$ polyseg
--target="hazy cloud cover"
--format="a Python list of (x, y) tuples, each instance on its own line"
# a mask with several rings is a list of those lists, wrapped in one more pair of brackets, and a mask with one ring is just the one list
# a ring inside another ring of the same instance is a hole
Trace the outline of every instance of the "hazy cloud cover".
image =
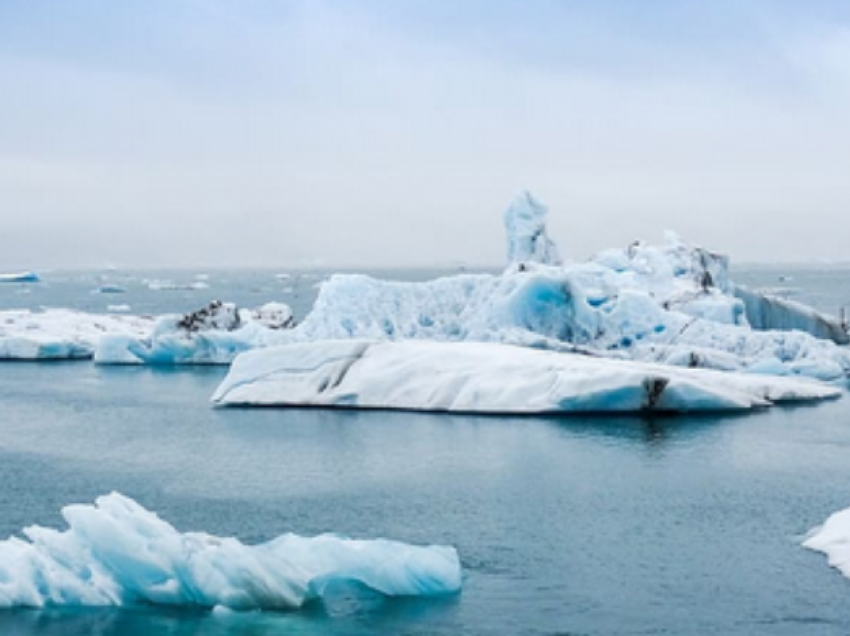
[(0, 4), (0, 267), (5, 269), (74, 266), (303, 266), (499, 264), (504, 256), (501, 213), (517, 190), (528, 188), (551, 207), (551, 234), (573, 259), (638, 238), (659, 239), (665, 227), (741, 260), (848, 260), (850, 190), (850, 4), (838, 0), (610, 1), (286, 0), (13, 0)]

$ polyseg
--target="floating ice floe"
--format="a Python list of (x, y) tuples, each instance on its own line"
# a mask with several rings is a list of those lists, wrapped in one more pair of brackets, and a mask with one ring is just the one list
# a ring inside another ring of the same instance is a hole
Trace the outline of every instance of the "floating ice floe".
[(194, 282), (184, 283), (178, 283), (168, 280), (150, 280), (145, 282), (149, 290), (154, 291), (190, 291), (205, 290), (209, 288), (209, 284), (202, 280), (198, 280)]
[(117, 493), (97, 498), (95, 505), (70, 505), (61, 510), (69, 529), (62, 531), (32, 525), (22, 531), (27, 539), (13, 538), (0, 542), (0, 607), (117, 606), (150, 604), (176, 606), (223, 607), (237, 610), (298, 608), (310, 600), (321, 598), (336, 583), (356, 582), (387, 596), (424, 596), (457, 593), (461, 586), (461, 569), (456, 549), (446, 546), (415, 546), (387, 540), (353, 540), (334, 535), (321, 535), (310, 539), (287, 533), (260, 545), (245, 545), (235, 538), (222, 538), (198, 532), (182, 533), (132, 500)]
[(107, 294), (111, 294), (126, 293), (127, 289), (125, 287), (115, 284), (105, 284), (95, 290), (94, 289), (94, 293)]
[(348, 339), (306, 342), (253, 351), (239, 356), (211, 400), (218, 405), (274, 405), (325, 406), (489, 413), (545, 413), (741, 410), (787, 401), (802, 401), (839, 396), (841, 390), (815, 381), (672, 367), (492, 343), (434, 342), (408, 340), (392, 342)]
[(238, 309), (233, 303), (214, 301), (208, 306), (190, 314), (159, 317), (150, 332), (140, 336), (136, 334), (105, 334), (99, 339), (94, 357), (96, 362), (103, 364), (228, 364), (239, 353), (275, 342), (278, 331), (291, 329), (294, 325), (294, 318), (290, 307), (283, 303), (269, 303), (255, 310)]
[(850, 578), (850, 508), (832, 514), (822, 526), (812, 529), (803, 543), (804, 547), (823, 553), (827, 556), (829, 565), (837, 569), (845, 576)]
[(37, 273), (30, 271), (14, 273), (0, 273), (0, 283), (6, 282), (13, 283), (40, 282), (42, 280)]
[(33, 360), (80, 359), (91, 358), (100, 338), (107, 333), (117, 337), (139, 338), (148, 333), (153, 323), (151, 318), (135, 316), (121, 316), (92, 314), (64, 309), (49, 309), (39, 312), (24, 310), (0, 311), (0, 359)]

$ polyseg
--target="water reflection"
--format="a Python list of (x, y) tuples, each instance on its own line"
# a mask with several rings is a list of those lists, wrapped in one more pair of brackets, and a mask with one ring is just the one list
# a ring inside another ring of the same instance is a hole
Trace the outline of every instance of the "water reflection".
[(326, 602), (315, 602), (293, 612), (235, 612), (224, 610), (156, 607), (29, 609), (0, 610), (0, 633), (4, 636), (19, 636), (37, 634), (41, 636), (66, 636), (70, 634), (84, 634), (88, 636), (149, 636), (153, 634), (168, 634), (172, 636), (208, 636), (229, 635), (260, 636), (286, 634), (306, 635), (334, 633), (349, 634), (395, 633), (411, 625), (419, 625), (426, 634), (430, 625), (451, 623), (459, 601), (457, 596), (426, 599), (406, 598), (389, 598), (365, 591), (342, 590)]

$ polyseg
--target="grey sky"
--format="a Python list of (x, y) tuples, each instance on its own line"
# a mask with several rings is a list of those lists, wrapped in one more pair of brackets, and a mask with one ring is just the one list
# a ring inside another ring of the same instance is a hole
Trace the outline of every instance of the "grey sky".
[(0, 4), (0, 269), (72, 266), (298, 266), (499, 264), (504, 256), (501, 213), (518, 190), (528, 188), (551, 208), (550, 231), (566, 256), (575, 258), (640, 237), (659, 241), (664, 228), (741, 260), (850, 260), (850, 11), (843, 2), (737, 1), (702, 2), (414, 1), (157, 0), (119, 3), (102, 0), (11, 1)]

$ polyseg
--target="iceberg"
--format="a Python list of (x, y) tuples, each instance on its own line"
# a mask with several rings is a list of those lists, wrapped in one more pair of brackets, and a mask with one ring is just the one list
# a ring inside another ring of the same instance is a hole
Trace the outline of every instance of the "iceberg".
[(837, 569), (845, 576), (850, 578), (850, 508), (832, 514), (822, 525), (811, 530), (804, 541), (803, 546), (809, 549), (825, 554), (828, 559), (828, 564)]
[(154, 280), (144, 281), (150, 291), (194, 291), (205, 290), (209, 288), (209, 284), (200, 279), (194, 282), (186, 283), (178, 283), (168, 280)]
[[(526, 191), (514, 199), (505, 214), (509, 264), (501, 274), (462, 274), (424, 282), (388, 282), (362, 275), (335, 275), (320, 283), (315, 305), (302, 323), (296, 326), (290, 308), (282, 303), (270, 304), (251, 312), (224, 302), (185, 316), (162, 316), (143, 333), (108, 329), (94, 342), (96, 362), (106, 364), (229, 364), (240, 354), (254, 349), (296, 343), (341, 339), (418, 340), (507, 344), (655, 364), (840, 381), (850, 376), (850, 348), (835, 345), (848, 340), (844, 326), (798, 303), (742, 290), (729, 279), (729, 258), (687, 243), (671, 231), (660, 246), (637, 241), (623, 249), (607, 249), (586, 262), (562, 264), (557, 247), (546, 232), (547, 209)], [(161, 289), (174, 289), (174, 285), (149, 280)]]
[[(592, 351), (601, 356), (681, 366), (785, 375), (801, 375), (826, 380), (842, 380), (850, 369), (850, 351), (800, 331), (755, 331), (747, 324), (742, 301), (713, 287), (701, 289), (707, 274), (701, 259), (683, 251), (681, 244), (676, 247), (681, 263), (664, 254), (665, 248), (641, 247), (630, 260), (625, 252), (615, 255), (609, 252), (598, 261), (561, 267), (534, 265), (507, 269), (502, 275), (466, 274), (417, 283), (387, 282), (361, 275), (333, 275), (322, 287), (313, 308), (300, 325), (279, 339), (277, 343), (352, 338), (497, 342), (551, 349)], [(722, 272), (716, 272), (711, 280), (723, 280)]]
[(488, 413), (551, 413), (744, 410), (783, 402), (821, 399), (840, 396), (841, 390), (815, 381), (672, 367), (493, 343), (365, 340), (349, 339), (297, 343), (248, 352), (238, 357), (211, 400), (217, 405), (310, 406)]
[(92, 358), (95, 349), (101, 337), (106, 334), (130, 338), (141, 337), (148, 332), (152, 324), (152, 319), (145, 317), (90, 314), (66, 309), (48, 309), (41, 312), (22, 310), (0, 311), (0, 360), (52, 360)]
[(93, 293), (107, 294), (111, 294), (126, 293), (127, 289), (125, 287), (115, 284), (105, 284), (93, 291)]
[(457, 593), (461, 587), (461, 569), (456, 549), (446, 546), (415, 546), (388, 540), (355, 540), (328, 534), (307, 538), (288, 533), (259, 545), (247, 545), (234, 538), (223, 538), (196, 532), (182, 533), (131, 499), (116, 493), (98, 498), (94, 505), (70, 505), (61, 510), (69, 529), (62, 531), (36, 526), (23, 529), (24, 538), (13, 537), (0, 543), (0, 607), (129, 606), (148, 604), (248, 610), (263, 609), (276, 610), (297, 608), (312, 600), (321, 599), (335, 583), (355, 582), (387, 596), (427, 596)]
[(4, 282), (15, 283), (40, 282), (41, 280), (37, 273), (30, 271), (15, 273), (0, 273), (0, 283)]
[(291, 329), (295, 323), (291, 308), (283, 303), (268, 303), (252, 311), (238, 308), (236, 304), (214, 301), (202, 309), (181, 316), (171, 315), (158, 318), (148, 334), (106, 333), (98, 340), (94, 355), (95, 362), (102, 364), (229, 364), (239, 353), (276, 342), (278, 331)]

